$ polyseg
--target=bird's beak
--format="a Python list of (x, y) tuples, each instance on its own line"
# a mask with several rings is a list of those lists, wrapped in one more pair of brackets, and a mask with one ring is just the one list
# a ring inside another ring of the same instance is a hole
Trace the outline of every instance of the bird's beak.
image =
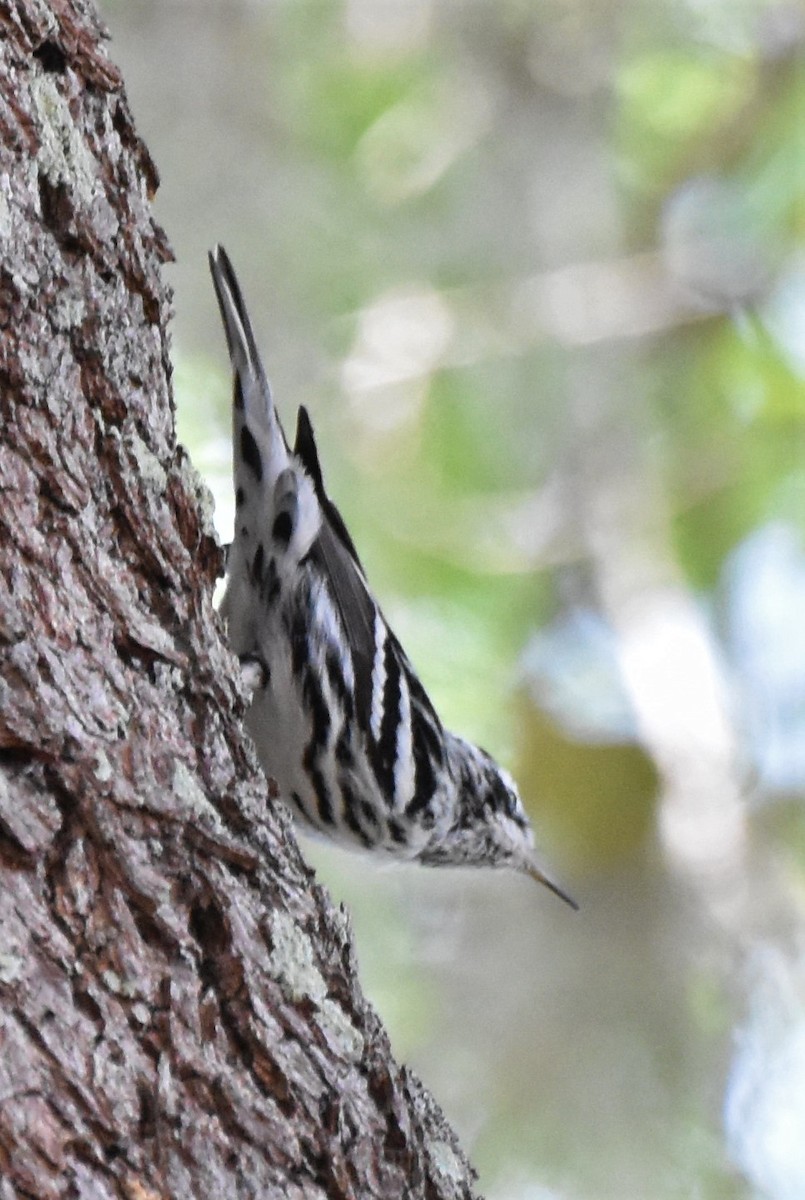
[(575, 900), (556, 883), (542, 871), (540, 867), (534, 862), (529, 862), (525, 868), (525, 873), (530, 877), (547, 888), (577, 912), (580, 907)]

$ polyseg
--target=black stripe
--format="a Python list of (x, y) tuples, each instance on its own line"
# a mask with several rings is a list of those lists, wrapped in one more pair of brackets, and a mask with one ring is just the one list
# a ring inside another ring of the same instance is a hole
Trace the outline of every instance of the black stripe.
[(289, 544), (293, 531), (293, 521), (289, 512), (282, 510), (276, 517), (273, 523), (272, 534), (274, 540), (285, 546)]
[(325, 701), (322, 690), (313, 671), (309, 669), (305, 672), (303, 687), (303, 698), (312, 718), (312, 729), (309, 747), (315, 757), (326, 747), (331, 723), (331, 716), (329, 708)]
[(338, 737), (335, 747), (335, 757), (337, 762), (343, 767), (350, 767), (354, 762), (354, 752), (349, 734), (349, 730), (346, 724), (342, 729)]
[(441, 723), (422, 685), (410, 664), (406, 664), (406, 679), (411, 699), (411, 712), (420, 714), (421, 719), (419, 727), (422, 736), (426, 741), (432, 760), (442, 767), (445, 761), (444, 732)]
[(325, 491), (312, 425), (305, 406), (300, 406), (298, 412), (296, 438), (294, 451), (312, 480), (317, 498), (332, 531), (354, 561), (362, 571), (358, 555), (341, 515)]
[(245, 496), (244, 491), (242, 487), (238, 487), (236, 491), (236, 507), (241, 507), (245, 500)]
[(251, 432), (248, 427), (244, 425), (241, 434), (241, 455), (242, 459), (251, 469), (258, 481), (262, 481), (262, 462), (258, 446)]
[(305, 609), (310, 599), (309, 592), (303, 592), (298, 598), (299, 602), (293, 614), (288, 632), (290, 637), (293, 675), (297, 680), (301, 680), (308, 662), (307, 625), (305, 614)]
[[(432, 731), (433, 740), (431, 747), (437, 760), (441, 765), (444, 761), (443, 736), (443, 729), (438, 716), (422, 684), (411, 665), (406, 661), (406, 678), (408, 685), (412, 709), (418, 704)], [(401, 655), (404, 653), (397, 643)]]
[(236, 373), (234, 379), (234, 385), (233, 402), (236, 410), (242, 410), (244, 406), (243, 394), (241, 382), (239, 374)]
[(433, 797), (436, 787), (436, 776), (433, 760), (433, 747), (434, 741), (440, 745), (441, 739), (437, 738), (425, 714), (419, 706), (412, 706), (411, 716), (412, 732), (412, 750), (415, 766), (415, 783), (413, 796), (406, 807), (406, 816), (414, 817), (425, 809)]
[(384, 660), (386, 674), (383, 695), (380, 735), (376, 742), (370, 738), (370, 756), (373, 769), (381, 790), (391, 801), (394, 796), (394, 771), (399, 721), (401, 686), (401, 677), (400, 666), (391, 637), (387, 637), (385, 645)]
[(368, 800), (364, 799), (360, 803), (360, 811), (367, 824), (375, 829), (379, 829), (380, 823), (378, 815), (373, 805)]
[(329, 683), (340, 703), (346, 720), (351, 721), (354, 714), (354, 696), (347, 686), (341, 658), (334, 646), (331, 645), (328, 649), (325, 662)]
[(376, 843), (365, 830), (358, 819), (359, 803), (351, 785), (341, 780), (341, 790), (344, 803), (343, 814), (345, 822), (350, 829), (366, 848), (370, 848)]
[(393, 841), (398, 844), (402, 845), (406, 844), (408, 839), (406, 827), (398, 820), (393, 819), (388, 821), (388, 829)]
[(308, 749), (305, 753), (304, 760), (304, 765), (312, 784), (316, 798), (318, 815), (321, 823), (326, 826), (333, 826), (334, 820), (333, 807), (325, 779), (320, 770), (315, 764), (308, 762)]
[(254, 556), (252, 567), (252, 579), (259, 586), (262, 580), (264, 565), (264, 550), (262, 542), (260, 542)]
[(319, 758), (327, 743), (331, 722), (330, 712), (315, 674), (309, 667), (304, 671), (303, 698), (311, 717), (312, 723), (311, 737), (303, 756), (303, 765), (308, 774), (316, 794), (318, 813), (321, 820), (325, 825), (332, 825), (334, 816), (332, 802), (326, 782), (319, 766)]
[(272, 556), (269, 560), (263, 581), (261, 590), (261, 594), (267, 606), (271, 607), (279, 595), (281, 588), (275, 559)]

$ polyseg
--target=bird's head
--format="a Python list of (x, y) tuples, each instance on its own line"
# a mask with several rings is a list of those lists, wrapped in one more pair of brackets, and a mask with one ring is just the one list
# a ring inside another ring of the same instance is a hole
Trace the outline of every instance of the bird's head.
[(547, 887), (574, 909), (578, 906), (542, 869), (535, 854), (533, 831), (512, 777), (483, 750), (455, 735), (446, 732), (446, 747), (457, 794), (453, 823), (447, 828), (439, 830), (417, 856), (422, 863), (434, 865), (485, 865), (498, 868), (510, 868), (527, 875)]

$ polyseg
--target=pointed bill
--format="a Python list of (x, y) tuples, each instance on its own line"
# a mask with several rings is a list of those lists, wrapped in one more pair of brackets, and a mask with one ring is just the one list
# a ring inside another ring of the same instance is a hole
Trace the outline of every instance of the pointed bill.
[(579, 904), (565, 891), (547, 875), (543, 871), (533, 859), (524, 868), (525, 873), (532, 879), (546, 887), (558, 897), (566, 903), (575, 911), (579, 911)]

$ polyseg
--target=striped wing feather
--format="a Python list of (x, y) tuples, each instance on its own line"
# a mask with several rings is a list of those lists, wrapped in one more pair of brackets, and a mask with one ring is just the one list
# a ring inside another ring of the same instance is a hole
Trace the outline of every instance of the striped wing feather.
[[(441, 730), (439, 719), (398, 641), (387, 625), (370, 593), (358, 554), (339, 511), (325, 491), (313, 430), (306, 409), (300, 406), (294, 451), (312, 479), (324, 518), (319, 535), (310, 551), (327, 578), (349, 643), (355, 679), (356, 717), (363, 731), (378, 740), (372, 729), (372, 709), (375, 702), (373, 682), (378, 654), (385, 657), (384, 677), (388, 694), (382, 700), (387, 741), (391, 739), (393, 724), (398, 715), (400, 679), (405, 678), (419, 708), (430, 719), (428, 723), (437, 730)], [(378, 639), (376, 627), (378, 619), (382, 622), (383, 637)]]
[(356, 717), (364, 731), (369, 732), (372, 702), (372, 679), (375, 651), (375, 623), (377, 607), (369, 592), (361, 564), (354, 546), (340, 513), (325, 491), (313, 430), (306, 409), (302, 406), (299, 410), (294, 451), (313, 481), (323, 516), (320, 532), (307, 556), (318, 565), (329, 585), (349, 644), (355, 680)]

